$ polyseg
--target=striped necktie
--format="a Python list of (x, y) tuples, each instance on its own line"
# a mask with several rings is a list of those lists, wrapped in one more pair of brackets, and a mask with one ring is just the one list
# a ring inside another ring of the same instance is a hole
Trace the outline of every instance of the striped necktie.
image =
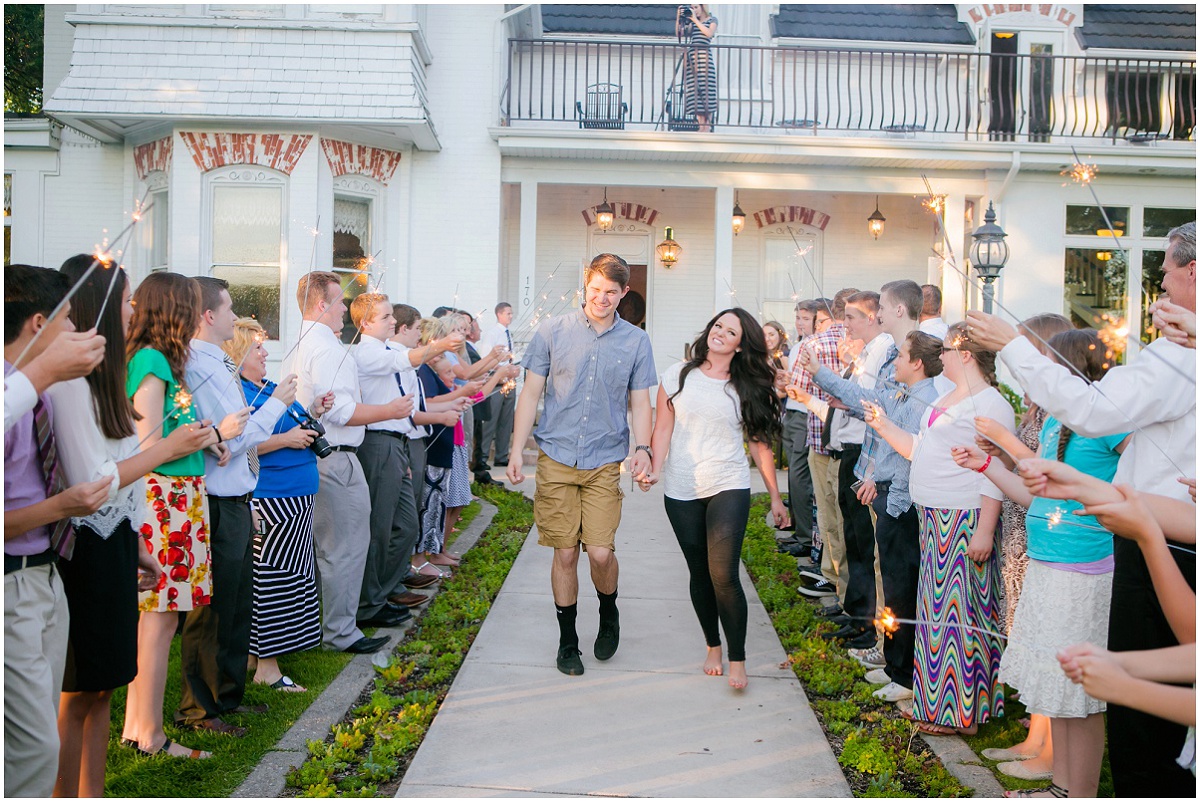
[[(34, 408), (34, 427), (37, 446), (41, 458), (47, 498), (62, 492), (65, 488), (65, 483), (58, 469), (57, 449), (51, 423), (50, 412), (40, 396)], [(50, 538), (51, 548), (62, 557), (69, 559), (73, 553), (75, 534), (68, 517), (56, 522), (52, 525)]]
[[(258, 454), (256, 446), (250, 446), (246, 451), (248, 465), (253, 477), (257, 480), (260, 470), (260, 466)], [(223, 361), (227, 369), (236, 376), (237, 366), (227, 354), (223, 356)]]

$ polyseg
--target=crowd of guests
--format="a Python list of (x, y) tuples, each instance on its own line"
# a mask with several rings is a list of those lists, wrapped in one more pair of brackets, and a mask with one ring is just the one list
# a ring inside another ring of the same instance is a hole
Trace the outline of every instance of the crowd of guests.
[[(1015, 327), (995, 316), (973, 311), (950, 327), (941, 320), (938, 288), (897, 280), (870, 292), (851, 288), (796, 306), (797, 341), (780, 360), (787, 332), (765, 330), (775, 349), (776, 393), (787, 398), (782, 428), (794, 532), (779, 547), (798, 556), (802, 594), (826, 602), (817, 614), (840, 626), (825, 637), (841, 640), (864, 667), (877, 697), (892, 702), (927, 735), (974, 734), (980, 724), (1003, 714), (1005, 693), (1018, 696), (1032, 717), (1024, 742), (983, 753), (1014, 778), (1052, 780), (1043, 790), (1012, 792), (1010, 796), (1095, 796), (1107, 734), (1114, 787), (1118, 796), (1180, 796), (1194, 793), (1194, 725), (1195, 683), (1195, 223), (1169, 232), (1161, 296), (1149, 309), (1160, 336), (1125, 366), (1097, 331), (1077, 328), (1057, 313), (1034, 316)], [(1020, 421), (997, 384), (997, 365), (1004, 364), (1026, 403)]]
[(225, 281), (155, 271), (133, 288), (123, 268), (81, 254), (55, 270), (19, 265), (5, 267), (5, 794), (13, 796), (103, 796), (112, 693), (128, 685), (122, 744), (142, 754), (202, 760), (210, 754), (173, 741), (164, 733), (164, 700), (171, 640), (181, 630), (179, 728), (242, 736), (247, 728), (226, 720), (230, 714), (262, 714), (267, 706), (243, 704), (248, 680), (288, 693), (306, 690), (281, 670), (280, 657), (319, 646), (354, 653), (376, 652), (389, 638), (366, 636), (362, 628), (399, 626), (427, 596), (416, 592), (450, 576), (459, 559), (445, 548), (462, 508), (471, 501), (472, 471), (486, 472), (485, 429), (496, 443), (498, 459), (507, 457), (504, 419), (518, 370), (511, 362), (511, 306), (498, 304), (495, 345), (481, 355), (472, 345), (482, 338), (473, 315), (443, 306), (430, 318), (375, 291), (358, 295), (347, 310), (357, 333), (349, 350), (339, 340), (347, 308), (339, 275), (320, 271), (302, 276), (296, 298), (304, 321), (277, 383), (267, 379), (267, 334), (256, 320), (237, 316)]

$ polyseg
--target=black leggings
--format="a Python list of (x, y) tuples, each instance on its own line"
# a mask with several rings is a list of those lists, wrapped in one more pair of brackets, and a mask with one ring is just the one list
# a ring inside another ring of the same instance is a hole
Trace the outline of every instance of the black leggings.
[(728, 643), (728, 659), (732, 662), (745, 662), (745, 642), (747, 626), (747, 601), (739, 577), (740, 555), (750, 508), (750, 489), (735, 489), (721, 492), (709, 498), (687, 501), (665, 498), (666, 511), (688, 566), (690, 577), (690, 596), (709, 647), (719, 647), (721, 643), (718, 621), (724, 629)]

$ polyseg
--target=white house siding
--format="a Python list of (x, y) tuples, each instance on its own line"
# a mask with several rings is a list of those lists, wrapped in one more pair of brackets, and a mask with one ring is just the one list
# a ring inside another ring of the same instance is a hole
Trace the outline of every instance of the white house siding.
[(440, 152), (412, 152), (411, 217), (402, 227), (408, 237), (411, 268), (406, 283), (398, 287), (404, 298), (428, 315), (437, 305), (450, 305), (457, 286), (459, 306), (474, 313), (486, 307), (489, 312), (497, 302), (501, 207), (500, 154), (487, 129), (497, 116), (493, 99), (496, 52), (502, 38), (496, 21), (503, 12), (502, 5), (437, 5), (428, 7), (426, 33), (435, 62), (428, 74), (430, 111), (442, 146)]

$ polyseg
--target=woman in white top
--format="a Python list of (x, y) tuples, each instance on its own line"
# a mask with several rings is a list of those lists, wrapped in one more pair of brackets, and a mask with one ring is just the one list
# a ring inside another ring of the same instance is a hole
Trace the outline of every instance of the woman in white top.
[(920, 513), (921, 558), (918, 591), (917, 620), (951, 625), (917, 624), (912, 715), (925, 735), (974, 734), (978, 725), (1003, 714), (1003, 697), (998, 678), (1001, 638), (983, 633), (1002, 633), (999, 571), (994, 542), (1003, 494), (980, 473), (957, 465), (950, 448), (974, 443), (976, 417), (991, 418), (1013, 431), (1015, 422), (1013, 410), (996, 388), (995, 353), (967, 340), (965, 323), (950, 327), (943, 346), (944, 375), (955, 384), (953, 391), (939, 398), (923, 417), (917, 435), (904, 431), (883, 416), (881, 408), (868, 404), (867, 421), (902, 455), (911, 459), (910, 494)]
[(772, 512), (777, 526), (785, 526), (789, 515), (778, 491), (771, 444), (781, 436), (781, 401), (774, 391), (774, 372), (768, 361), (762, 326), (744, 309), (726, 309), (711, 320), (692, 346), (693, 359), (673, 365), (664, 374), (658, 393), (656, 420), (652, 440), (652, 469), (641, 489), (646, 490), (663, 475), (666, 510), (690, 571), (690, 595), (709, 649), (703, 670), (712, 677), (724, 674), (719, 626), (724, 629), (729, 648), (729, 684), (737, 690), (746, 687), (745, 656), (747, 605), (739, 575), (739, 562), (750, 506), (750, 475), (743, 443), (748, 437), (752, 454), (770, 494)]
[[(135, 431), (132, 407), (125, 393), (126, 371), (125, 333), (133, 310), (127, 277), (115, 264), (92, 273), (73, 296), (69, 314), (78, 329), (91, 329), (104, 306), (97, 329), (106, 339), (104, 361), (88, 376), (53, 385), (48, 391), (55, 409), (53, 420), (58, 461), (68, 485), (112, 477), (108, 502), (89, 517), (72, 520), (75, 535), (69, 558), (59, 562), (70, 615), (67, 664), (59, 707), (60, 754), (55, 796), (103, 796), (110, 723), (110, 701), (113, 690), (129, 683), (137, 673), (139, 571), (148, 586), (156, 585), (161, 569), (151, 554), (143, 548), (131, 522), (140, 520), (145, 492), (142, 477), (161, 463), (192, 453), (217, 439), (212, 429), (185, 425), (141, 452)], [(60, 271), (77, 284), (93, 261), (92, 255), (79, 255), (66, 261)]]

